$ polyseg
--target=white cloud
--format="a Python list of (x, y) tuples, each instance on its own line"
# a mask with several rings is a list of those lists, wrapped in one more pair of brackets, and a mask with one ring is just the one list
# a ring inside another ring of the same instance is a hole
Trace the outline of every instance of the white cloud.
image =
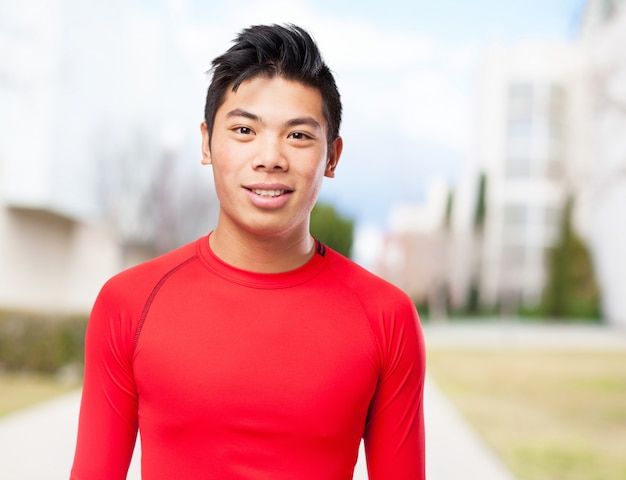
[(326, 61), (336, 74), (344, 103), (344, 109), (352, 122), (368, 122), (368, 128), (354, 126), (353, 131), (372, 131), (372, 126), (380, 125), (380, 130), (393, 128), (415, 141), (438, 143), (457, 151), (464, 151), (468, 135), (468, 101), (462, 86), (475, 58), (472, 50), (463, 45), (455, 46), (445, 45), (439, 40), (411, 30), (386, 27), (373, 22), (333, 16), (332, 12), (316, 13), (308, 1), (275, 0), (264, 2), (241, 1), (226, 8), (221, 19), (209, 19), (202, 25), (192, 25), (180, 34), (181, 42), (188, 55), (203, 63), (197, 67), (203, 70), (208, 69), (210, 60), (225, 50), (238, 31), (252, 24), (269, 23), (296, 23), (309, 30), (318, 42)]
[(469, 109), (468, 99), (465, 94), (458, 86), (445, 72), (435, 71), (417, 72), (408, 75), (401, 80), (399, 89), (402, 93), (400, 100), (404, 99), (403, 110), (401, 115), (406, 134), (417, 140), (427, 140), (445, 145), (455, 150), (464, 151), (469, 139)]
[(354, 20), (327, 18), (322, 21), (323, 27), (315, 35), (318, 40), (327, 60), (336, 70), (349, 69), (380, 71), (386, 69), (417, 67), (431, 60), (435, 53), (436, 45), (432, 38), (421, 36), (409, 31), (400, 29), (387, 29), (372, 23)]

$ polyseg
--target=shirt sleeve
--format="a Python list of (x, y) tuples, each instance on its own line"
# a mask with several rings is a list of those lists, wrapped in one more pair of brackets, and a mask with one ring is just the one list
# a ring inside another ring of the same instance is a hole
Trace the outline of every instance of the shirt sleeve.
[(423, 335), (415, 307), (408, 298), (393, 309), (387, 318), (381, 318), (379, 327), (382, 371), (377, 389), (370, 406), (364, 436), (364, 441), (368, 471), (370, 480), (425, 480), (425, 439), (423, 405), (423, 396), (425, 369), (425, 348)]
[(88, 322), (85, 345), (85, 373), (80, 412), (77, 442), (73, 466), (71, 472), (70, 480), (121, 480), (126, 478), (134, 447), (138, 430), (136, 389), (132, 371), (132, 347), (134, 326), (132, 311), (124, 301), (120, 286), (109, 283), (102, 290), (96, 301)]

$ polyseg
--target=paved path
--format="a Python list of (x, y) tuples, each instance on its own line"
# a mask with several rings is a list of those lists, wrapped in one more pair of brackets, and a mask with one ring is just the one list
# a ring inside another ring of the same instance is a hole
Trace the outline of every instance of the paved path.
[[(0, 480), (60, 480), (68, 478), (73, 453), (80, 394), (74, 393), (21, 412), (0, 421)], [(427, 471), (429, 480), (515, 480), (477, 436), (429, 379), (425, 391), (425, 406), (427, 441)], [(514, 348), (528, 346), (536, 348), (556, 348), (626, 349), (626, 329), (615, 329), (592, 326), (540, 325), (524, 325), (513, 322), (479, 323), (432, 324), (424, 326), (428, 346), (474, 346), (482, 348), (497, 347)], [(361, 452), (354, 479), (363, 480), (367, 478)], [(128, 478), (135, 480), (140, 478), (136, 454)]]
[(597, 350), (626, 350), (626, 326), (609, 326), (592, 324), (536, 323), (525, 323), (510, 319), (495, 321), (472, 321), (434, 322), (424, 326), (427, 347), (434, 347), (520, 348), (580, 349)]

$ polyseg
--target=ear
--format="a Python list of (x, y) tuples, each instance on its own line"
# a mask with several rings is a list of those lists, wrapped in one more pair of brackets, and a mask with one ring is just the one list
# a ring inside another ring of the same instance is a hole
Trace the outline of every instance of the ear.
[(200, 125), (200, 129), (202, 137), (202, 158), (201, 163), (204, 165), (210, 165), (211, 163), (210, 146), (209, 148), (210, 140), (206, 122), (202, 122)]
[(342, 152), (343, 146), (343, 141), (341, 137), (337, 137), (331, 146), (328, 156), (324, 175), (329, 178), (335, 178), (335, 170), (339, 161)]

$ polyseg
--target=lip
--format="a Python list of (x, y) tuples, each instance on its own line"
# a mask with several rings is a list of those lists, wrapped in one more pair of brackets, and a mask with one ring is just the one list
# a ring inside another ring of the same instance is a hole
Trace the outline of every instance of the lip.
[[(254, 184), (243, 185), (244, 188), (252, 204), (259, 208), (268, 209), (274, 209), (279, 208), (285, 205), (293, 192), (293, 188), (283, 184), (273, 183), (260, 183)], [(275, 196), (264, 196), (254, 192), (257, 190), (272, 191), (282, 191), (282, 194)]]

